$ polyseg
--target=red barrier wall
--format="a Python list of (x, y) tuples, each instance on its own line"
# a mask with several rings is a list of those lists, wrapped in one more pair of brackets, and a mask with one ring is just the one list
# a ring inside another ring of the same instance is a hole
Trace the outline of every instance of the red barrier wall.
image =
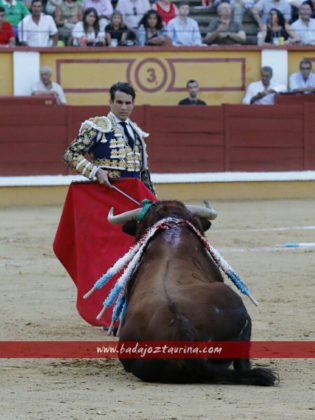
[[(315, 110), (315, 102), (305, 101), (301, 103), (264, 106), (226, 105), (210, 107), (162, 107), (140, 106), (135, 108), (133, 118), (143, 129), (151, 133), (148, 142), (150, 169), (155, 173), (241, 171), (279, 171), (315, 169), (315, 121), (313, 117)], [(17, 102), (0, 100), (0, 176), (34, 175), (47, 174), (66, 174), (71, 173), (62, 162), (62, 155), (67, 146), (77, 134), (82, 121), (92, 116), (103, 115), (108, 112), (108, 107), (92, 106), (81, 107), (59, 106), (49, 103), (19, 98)]]

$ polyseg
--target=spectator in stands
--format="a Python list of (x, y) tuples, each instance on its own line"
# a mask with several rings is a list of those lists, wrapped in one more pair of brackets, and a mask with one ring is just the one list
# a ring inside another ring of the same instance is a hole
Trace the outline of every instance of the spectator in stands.
[(312, 10), (312, 14), (311, 17), (314, 18), (315, 18), (315, 0), (306, 0), (305, 3), (309, 4)]
[(291, 26), (292, 28), (299, 36), (302, 44), (310, 44), (315, 45), (315, 19), (311, 18), (312, 12), (311, 6), (305, 2), (299, 8), (299, 19), (294, 22)]
[(50, 95), (56, 98), (56, 103), (60, 105), (66, 104), (66, 99), (62, 87), (56, 83), (51, 81), (52, 71), (51, 67), (47, 66), (41, 66), (40, 71), (40, 81), (35, 84), (31, 87), (31, 95), (34, 96)]
[(54, 16), (56, 8), (61, 6), (62, 0), (47, 0), (45, 8), (46, 15), (47, 14)]
[(140, 21), (145, 13), (151, 8), (149, 0), (118, 0), (116, 8), (117, 11), (120, 11), (127, 26), (129, 30), (128, 37), (131, 38), (135, 38), (137, 29)]
[(89, 8), (83, 11), (83, 20), (76, 23), (72, 32), (73, 46), (100, 46), (105, 45), (105, 37), (104, 32), (100, 32), (99, 22), (99, 18), (96, 9), (92, 8)]
[(71, 34), (74, 27), (76, 23), (82, 20), (82, 14), (83, 16), (82, 7), (76, 0), (63, 0), (60, 6), (57, 6), (55, 12), (55, 21), (58, 28), (59, 38), (64, 41), (65, 45), (71, 45)]
[(283, 14), (279, 10), (275, 9), (271, 9), (269, 13), (267, 24), (262, 26), (262, 44), (272, 44), (277, 45), (292, 44), (300, 42), (299, 36), (285, 20)]
[(188, 1), (184, 1), (179, 4), (179, 12), (178, 16), (173, 19), (169, 21), (167, 28), (168, 34), (171, 39), (174, 46), (189, 46), (202, 45), (202, 41), (198, 23), (197, 21), (189, 17), (190, 9)]
[(98, 16), (100, 29), (103, 33), (105, 28), (105, 27), (109, 22), (111, 16), (113, 12), (113, 7), (110, 0), (84, 0), (83, 5), (83, 10), (85, 10), (89, 8), (94, 8), (96, 11)]
[(18, 26), (18, 35), (19, 41), (22, 46), (39, 47), (43, 47), (56, 46), (58, 39), (58, 31), (55, 23), (52, 17), (48, 15), (43, 14), (43, 5), (41, 0), (32, 0), (31, 7), (31, 15), (25, 16)]
[(5, 9), (2, 7), (0, 7), (0, 47), (5, 46), (6, 46), (10, 47), (15, 46), (15, 37), (13, 28), (10, 22), (6, 21), (5, 18)]
[(312, 67), (312, 62), (307, 59), (303, 59), (300, 63), (299, 67), (301, 72), (294, 73), (291, 75), (289, 81), (290, 91), (296, 93), (310, 94), (315, 92), (315, 74), (311, 73)]
[(110, 18), (110, 22), (105, 28), (106, 45), (111, 46), (124, 45), (127, 40), (128, 29), (123, 19), (121, 12), (115, 10)]
[(97, 12), (99, 19), (103, 17), (109, 20), (113, 12), (113, 7), (110, 0), (84, 0), (83, 5), (83, 10), (85, 10), (88, 8), (94, 8)]
[(22, 2), (17, 0), (0, 0), (0, 6), (4, 8), (5, 10), (6, 20), (11, 23), (13, 27), (16, 39), (17, 37), (18, 39), (18, 28), (17, 28), (19, 23), (26, 15), (30, 14), (30, 12), (26, 5)]
[(178, 9), (176, 5), (170, 0), (159, 0), (152, 4), (152, 9), (156, 10), (160, 15), (164, 24), (167, 25), (170, 20), (174, 18), (178, 15)]
[(273, 72), (272, 68), (268, 66), (264, 66), (261, 70), (261, 79), (262, 80), (250, 83), (247, 89), (246, 94), (243, 100), (243, 104), (249, 104), (270, 105), (274, 104), (274, 97), (276, 93), (282, 92), (287, 89), (283, 86), (274, 84), (271, 80), (272, 78)]
[(261, 29), (262, 25), (267, 23), (268, 16), (271, 9), (276, 9), (280, 11), (284, 16), (286, 23), (289, 23), (291, 19), (291, 6), (287, 0), (259, 0), (254, 6), (251, 10), (253, 17), (258, 24)]
[(256, 0), (216, 0), (213, 4), (214, 6), (218, 6), (220, 4), (225, 2), (230, 4), (232, 9), (234, 22), (241, 24), (242, 24), (243, 20), (243, 17), (246, 10), (250, 10), (254, 5), (256, 2)]
[(227, 45), (244, 43), (246, 39), (246, 35), (244, 30), (241, 24), (233, 21), (232, 16), (232, 11), (231, 6), (227, 3), (224, 2), (219, 5), (217, 11), (219, 16), (211, 21), (207, 29), (207, 34), (205, 38), (205, 43), (212, 44)]
[(291, 8), (291, 18), (290, 22), (291, 24), (298, 19), (299, 9), (300, 5), (306, 0), (288, 0), (290, 4)]
[(186, 87), (188, 91), (189, 97), (186, 98), (181, 100), (178, 104), (179, 105), (206, 105), (206, 103), (198, 98), (199, 86), (197, 81), (193, 79), (191, 79), (187, 81)]
[(21, 0), (27, 7), (29, 10), (31, 7), (31, 0)]
[(172, 42), (164, 25), (161, 17), (159, 13), (155, 10), (151, 9), (142, 18), (139, 23), (139, 28), (142, 24), (144, 26), (146, 34), (146, 41), (145, 45), (158, 46), (171, 46)]

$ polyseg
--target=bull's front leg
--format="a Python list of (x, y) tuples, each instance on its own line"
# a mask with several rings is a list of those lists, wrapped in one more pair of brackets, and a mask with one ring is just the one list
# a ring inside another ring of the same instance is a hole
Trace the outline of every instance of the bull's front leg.
[[(248, 351), (244, 354), (244, 358), (240, 358), (236, 359), (233, 360), (233, 365), (235, 370), (249, 370), (251, 369), (251, 365), (249, 357), (249, 348)], [(251, 334), (251, 319), (248, 317), (246, 320), (244, 325), (239, 335), (239, 341), (241, 341), (250, 342)]]

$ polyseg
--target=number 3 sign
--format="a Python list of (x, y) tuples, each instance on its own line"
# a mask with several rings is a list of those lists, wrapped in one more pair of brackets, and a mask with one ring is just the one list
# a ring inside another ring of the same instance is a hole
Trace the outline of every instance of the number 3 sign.
[(156, 92), (160, 90), (164, 87), (167, 80), (167, 70), (163, 62), (157, 59), (153, 58), (148, 58), (139, 62), (135, 69), (134, 75), (136, 82), (141, 89), (146, 92)]

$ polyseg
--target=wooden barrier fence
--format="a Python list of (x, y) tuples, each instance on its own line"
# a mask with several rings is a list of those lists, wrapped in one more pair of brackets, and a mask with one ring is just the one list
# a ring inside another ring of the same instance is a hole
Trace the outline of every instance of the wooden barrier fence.
[[(315, 166), (315, 102), (305, 101), (300, 103), (282, 104), (271, 106), (257, 106), (231, 105), (196, 107), (162, 106), (136, 106), (132, 117), (143, 129), (151, 134), (147, 142), (151, 172), (158, 173), (244, 171), (269, 171), (314, 170)], [(106, 114), (109, 107), (93, 106), (58, 106), (39, 98), (27, 98), (7, 101), (0, 99), (0, 176), (71, 174), (62, 161), (63, 151), (77, 134), (82, 122), (89, 117)]]

